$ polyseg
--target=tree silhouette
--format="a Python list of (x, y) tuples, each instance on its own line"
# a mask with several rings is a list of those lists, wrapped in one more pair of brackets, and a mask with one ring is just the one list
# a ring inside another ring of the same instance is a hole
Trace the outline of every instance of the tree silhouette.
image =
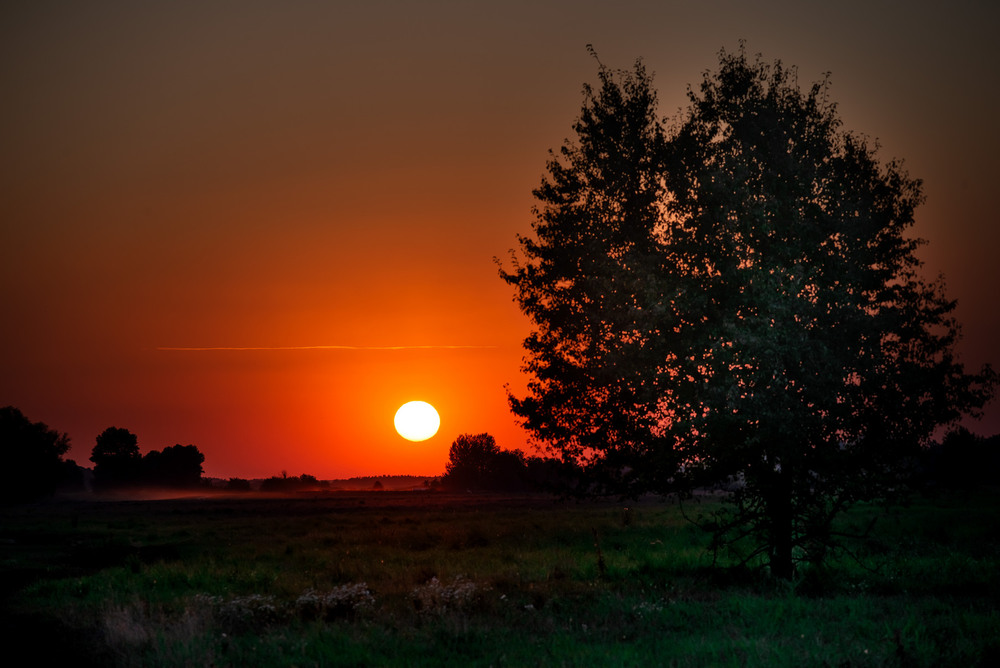
[(465, 490), (516, 490), (526, 487), (526, 467), (524, 455), (520, 450), (501, 450), (493, 437), (487, 433), (479, 434), (463, 434), (457, 437), (450, 448), (446, 470), (441, 482), (444, 487)]
[(125, 428), (110, 427), (97, 436), (90, 460), (95, 464), (94, 471), (95, 485), (103, 488), (136, 484), (139, 480), (142, 460), (137, 443), (137, 437)]
[(144, 483), (170, 487), (185, 488), (196, 487), (201, 484), (202, 466), (205, 458), (195, 445), (178, 445), (165, 447), (162, 452), (154, 450), (142, 457), (141, 466), (141, 478)]
[(665, 459), (655, 468), (668, 474), (676, 467), (670, 441), (656, 432), (657, 404), (666, 392), (662, 375), (654, 372), (663, 365), (666, 354), (662, 349), (673, 326), (664, 313), (670, 287), (663, 282), (672, 273), (661, 245), (665, 194), (663, 179), (664, 133), (656, 117), (657, 98), (643, 64), (637, 62), (633, 72), (616, 72), (599, 67), (600, 89), (584, 86), (584, 107), (573, 127), (578, 141), (565, 144), (557, 155), (550, 152), (547, 177), (535, 191), (535, 238), (519, 238), (527, 263), (513, 257), (514, 271), (500, 273), (516, 290), (516, 301), (537, 327), (524, 342), (530, 393), (524, 398), (510, 397), (513, 411), (539, 441), (555, 444), (566, 458), (590, 465), (591, 473), (623, 471), (639, 453)]
[(500, 450), (492, 436), (486, 433), (476, 434), (463, 434), (457, 437), (450, 447), (448, 460), (443, 481), (447, 486), (463, 488), (474, 488), (483, 486), (491, 469), (492, 460), (499, 454)]
[(919, 277), (918, 242), (907, 235), (916, 208), (923, 200), (919, 181), (910, 178), (897, 161), (880, 165), (873, 146), (842, 129), (825, 80), (803, 94), (790, 71), (777, 63), (749, 62), (742, 52), (722, 55), (719, 72), (706, 77), (670, 147), (667, 181), (674, 197), (668, 208), (682, 223), (672, 242), (674, 257), (686, 267), (679, 312), (688, 319), (678, 381), (685, 388), (673, 402), (670, 416), (685, 415), (686, 432), (674, 430), (681, 448), (716, 475), (742, 475), (745, 484), (733, 497), (734, 510), (723, 519), (717, 537), (732, 547), (735, 538), (751, 531), (747, 557), (763, 551), (774, 574), (790, 578), (797, 560), (821, 561), (830, 546), (831, 521), (844, 507), (856, 501), (887, 499), (906, 477), (912, 459), (937, 427), (985, 405), (996, 379), (988, 367), (977, 375), (967, 374), (952, 354), (959, 330), (941, 283), (929, 284)]
[(19, 409), (12, 406), (0, 408), (0, 454), (7, 474), (0, 490), (0, 501), (5, 503), (28, 500), (52, 494), (67, 470), (67, 464), (62, 458), (71, 445), (68, 436), (51, 429), (42, 422), (30, 422)]
[(689, 93), (692, 105), (664, 141), (649, 78), (638, 63), (634, 71), (615, 74), (600, 66), (600, 91), (587, 90), (576, 136), (548, 166), (549, 176), (536, 192), (535, 239), (520, 240), (525, 262), (502, 276), (515, 287), (517, 300), (537, 328), (526, 341), (529, 396), (510, 402), (531, 433), (588, 466), (604, 487), (631, 492), (690, 490), (693, 485), (740, 478), (727, 511), (712, 521), (718, 545), (735, 549), (749, 562), (762, 555), (776, 577), (790, 578), (798, 561), (820, 562), (834, 543), (830, 529), (833, 518), (856, 501), (889, 501), (909, 472), (906, 466), (937, 427), (983, 407), (997, 380), (990, 368), (968, 375), (952, 355), (959, 329), (940, 283), (928, 284), (919, 277), (918, 242), (906, 236), (922, 192), (898, 163), (880, 164), (871, 145), (842, 129), (824, 80), (803, 94), (789, 69), (748, 59), (742, 51), (720, 55), (720, 68)]
[(325, 490), (329, 488), (329, 481), (319, 481), (315, 476), (303, 473), (299, 476), (288, 476), (286, 471), (282, 471), (281, 477), (273, 476), (261, 482), (260, 491), (265, 492), (295, 492)]
[(1000, 434), (987, 438), (974, 434), (963, 426), (947, 432), (940, 443), (932, 444), (923, 455), (922, 460), (923, 468), (920, 472), (920, 482), (931, 489), (939, 487), (957, 489), (972, 489), (985, 484), (995, 484), (1000, 470)]
[(235, 477), (232, 477), (227, 480), (225, 487), (226, 491), (243, 492), (249, 492), (252, 488), (249, 480)]

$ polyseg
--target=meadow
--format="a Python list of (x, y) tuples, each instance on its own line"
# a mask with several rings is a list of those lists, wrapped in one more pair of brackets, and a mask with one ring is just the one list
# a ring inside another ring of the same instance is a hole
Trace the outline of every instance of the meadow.
[[(269, 498), (249, 496), (145, 501), (66, 499), (0, 510), (0, 626), (8, 653), (20, 645), (37, 664), (148, 666), (526, 666), (971, 666), (1000, 664), (1000, 493), (996, 489), (919, 499), (908, 507), (886, 511), (861, 506), (844, 518), (844, 528), (863, 527), (878, 516), (871, 540), (853, 546), (857, 558), (838, 553), (822, 571), (804, 572), (792, 583), (771, 580), (762, 572), (713, 561), (706, 535), (686, 520), (676, 502), (573, 501), (541, 496), (466, 496), (432, 492), (331, 493)], [(711, 509), (719, 500), (709, 497), (683, 507), (691, 515)]]

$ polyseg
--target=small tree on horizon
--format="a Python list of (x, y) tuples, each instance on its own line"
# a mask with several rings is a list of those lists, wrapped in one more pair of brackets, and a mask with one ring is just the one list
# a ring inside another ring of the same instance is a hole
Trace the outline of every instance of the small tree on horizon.
[(451, 445), (445, 473), (440, 482), (445, 487), (464, 490), (514, 490), (524, 487), (525, 460), (524, 455), (520, 450), (501, 450), (495, 441), (494, 437), (487, 433), (459, 435)]
[(90, 459), (94, 464), (94, 473), (95, 485), (103, 488), (136, 484), (139, 480), (142, 459), (137, 442), (137, 436), (125, 428), (109, 427), (98, 435)]
[(141, 479), (143, 483), (178, 488), (190, 488), (199, 486), (202, 481), (202, 466), (206, 458), (195, 445), (178, 445), (168, 446), (161, 451), (153, 450), (142, 457), (141, 466)]
[(461, 434), (453, 442), (449, 450), (449, 459), (446, 464), (445, 473), (442, 481), (446, 486), (465, 489), (483, 487), (489, 473), (493, 459), (499, 454), (500, 450), (493, 436), (487, 433), (478, 434)]

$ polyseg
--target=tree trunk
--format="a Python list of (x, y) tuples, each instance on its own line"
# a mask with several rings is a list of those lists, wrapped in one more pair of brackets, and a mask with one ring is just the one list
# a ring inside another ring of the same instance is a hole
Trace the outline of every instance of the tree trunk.
[(779, 473), (776, 477), (774, 488), (767, 501), (768, 531), (770, 545), (769, 564), (772, 576), (787, 580), (791, 579), (794, 573), (794, 564), (792, 555), (793, 539), (793, 515), (792, 508), (791, 487), (787, 479), (787, 473)]

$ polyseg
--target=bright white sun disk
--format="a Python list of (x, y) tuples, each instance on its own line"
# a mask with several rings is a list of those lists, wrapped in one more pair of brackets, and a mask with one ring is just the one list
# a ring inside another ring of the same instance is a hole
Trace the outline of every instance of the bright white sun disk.
[(411, 441), (422, 441), (430, 438), (436, 434), (440, 426), (440, 418), (435, 408), (428, 403), (421, 401), (411, 401), (400, 407), (395, 414), (394, 423), (397, 432), (404, 438)]

